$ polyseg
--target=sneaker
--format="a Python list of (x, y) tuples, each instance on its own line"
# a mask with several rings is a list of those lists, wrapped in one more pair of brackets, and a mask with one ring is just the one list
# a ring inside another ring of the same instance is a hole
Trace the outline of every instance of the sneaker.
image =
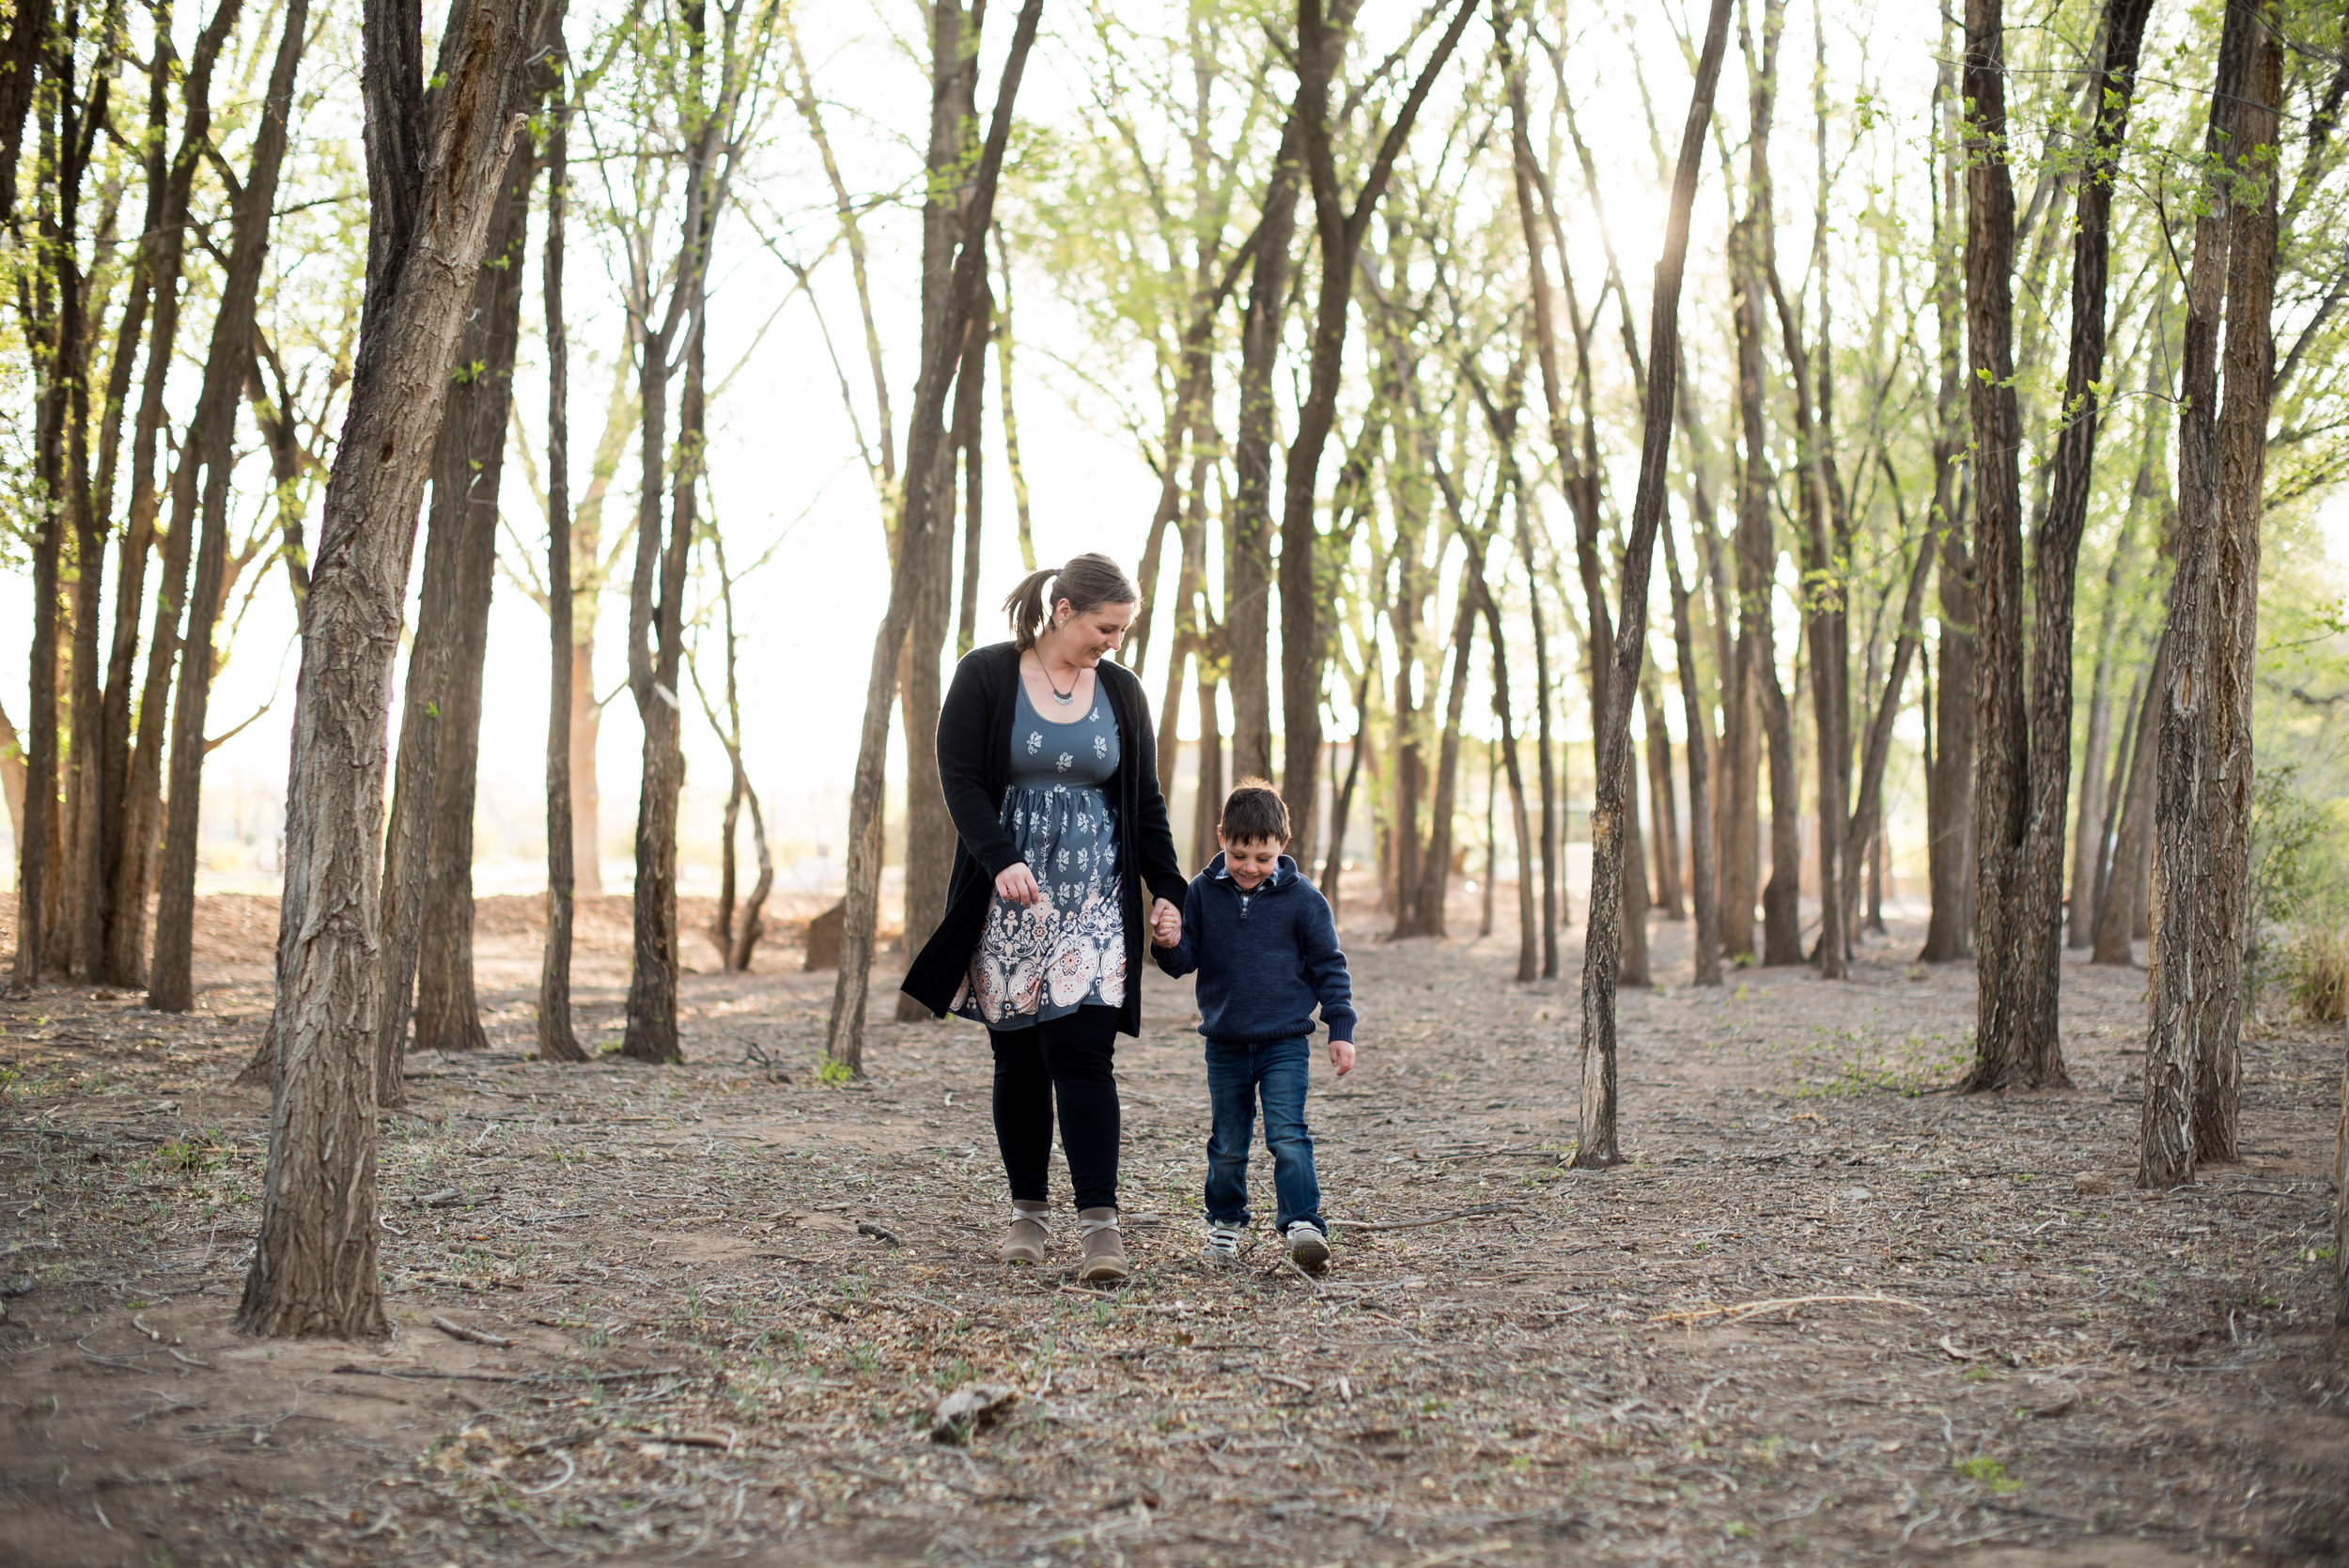
[(1289, 1224), (1284, 1238), (1292, 1260), (1302, 1268), (1316, 1269), (1327, 1264), (1330, 1255), (1326, 1236), (1321, 1229), (1309, 1220), (1299, 1219)]
[(1206, 1262), (1219, 1265), (1236, 1265), (1239, 1251), (1246, 1238), (1245, 1227), (1238, 1224), (1210, 1222), (1203, 1256)]

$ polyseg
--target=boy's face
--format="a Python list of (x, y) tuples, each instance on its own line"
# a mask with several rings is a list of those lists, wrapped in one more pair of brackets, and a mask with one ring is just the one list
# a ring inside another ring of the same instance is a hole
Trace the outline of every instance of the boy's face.
[(1219, 843), (1223, 852), (1227, 874), (1244, 891), (1252, 891), (1275, 872), (1279, 859), (1287, 847), (1287, 840), (1255, 839), (1236, 841), (1225, 837), (1219, 829)]

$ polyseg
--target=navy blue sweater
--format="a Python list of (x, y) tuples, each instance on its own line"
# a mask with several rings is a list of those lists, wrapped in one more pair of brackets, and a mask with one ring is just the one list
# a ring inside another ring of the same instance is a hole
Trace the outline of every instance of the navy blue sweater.
[(1190, 884), (1184, 903), (1182, 941), (1174, 948), (1152, 947), (1159, 966), (1172, 977), (1198, 972), (1195, 992), (1201, 1018), (1199, 1033), (1218, 1041), (1252, 1045), (1313, 1032), (1315, 1004), (1333, 1039), (1352, 1040), (1357, 1021), (1351, 1003), (1348, 971), (1327, 901), (1286, 855), (1280, 857), (1274, 873), (1248, 893), (1228, 876), (1221, 852)]

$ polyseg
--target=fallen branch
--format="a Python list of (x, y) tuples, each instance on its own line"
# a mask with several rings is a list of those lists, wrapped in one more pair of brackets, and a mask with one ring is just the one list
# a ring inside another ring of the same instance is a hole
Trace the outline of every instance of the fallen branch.
[(512, 1339), (488, 1331), (461, 1325), (444, 1316), (434, 1314), (428, 1318), (433, 1327), (459, 1340), (499, 1348), (512, 1348), (515, 1343)]
[(1922, 1312), (1930, 1310), (1920, 1303), (1879, 1293), (1860, 1295), (1820, 1295), (1760, 1300), (1728, 1306), (1715, 1305), (1657, 1314), (1649, 1319), (1650, 1323), (1675, 1322), (1691, 1326), (1704, 1319), (1719, 1317), (1725, 1322), (1740, 1322), (1759, 1313), (1808, 1305), (1835, 1304), (1884, 1304)]
[(524, 1374), (490, 1374), (437, 1371), (429, 1368), (370, 1368), (345, 1363), (331, 1369), (334, 1374), (376, 1375), (412, 1381), (457, 1380), (504, 1384), (540, 1384), (580, 1381), (598, 1383), (680, 1375), (681, 1368), (652, 1368), (605, 1373), (565, 1373)]
[(1375, 1222), (1338, 1219), (1330, 1219), (1330, 1224), (1359, 1231), (1373, 1232), (1395, 1231), (1435, 1225), (1463, 1219), (1507, 1213), (1525, 1213), (1523, 1205), (1512, 1203), (1497, 1203), (1449, 1212), (1419, 1219), (1389, 1222)]

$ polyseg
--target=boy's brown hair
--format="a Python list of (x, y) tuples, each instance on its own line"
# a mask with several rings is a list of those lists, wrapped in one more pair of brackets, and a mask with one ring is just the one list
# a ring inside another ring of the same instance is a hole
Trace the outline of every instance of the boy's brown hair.
[(1219, 827), (1225, 840), (1236, 843), (1270, 841), (1285, 845), (1291, 838), (1290, 817), (1284, 802), (1269, 783), (1259, 779), (1243, 779), (1225, 800)]

